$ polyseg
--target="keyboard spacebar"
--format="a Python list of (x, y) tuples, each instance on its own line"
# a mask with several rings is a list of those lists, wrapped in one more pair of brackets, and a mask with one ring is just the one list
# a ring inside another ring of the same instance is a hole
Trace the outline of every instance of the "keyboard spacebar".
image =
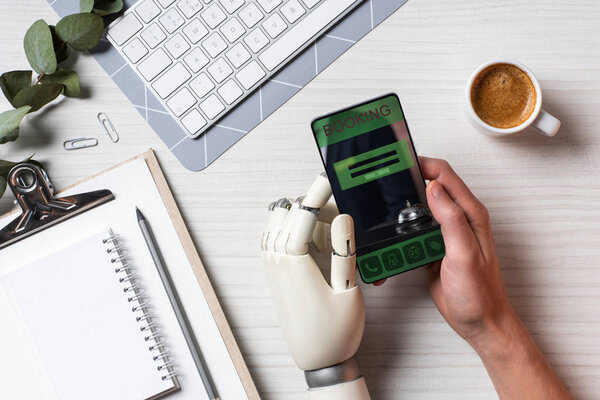
[(326, 0), (305, 18), (281, 37), (277, 40), (259, 56), (260, 61), (264, 64), (269, 71), (273, 70), (297, 50), (305, 44), (326, 27), (332, 21), (340, 15), (352, 5), (358, 2), (356, 0)]

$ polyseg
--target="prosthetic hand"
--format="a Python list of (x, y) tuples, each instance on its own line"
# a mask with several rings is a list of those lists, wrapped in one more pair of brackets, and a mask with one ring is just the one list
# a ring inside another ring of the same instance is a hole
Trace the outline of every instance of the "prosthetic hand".
[[(348, 215), (339, 215), (331, 222), (332, 216), (338, 213), (334, 205), (327, 203), (332, 194), (330, 184), (325, 176), (319, 176), (305, 196), (297, 199), (293, 204), (285, 197), (270, 205), (268, 224), (262, 240), (263, 260), (270, 289), (280, 324), (296, 363), (304, 372), (309, 389), (308, 396), (310, 400), (366, 400), (370, 399), (364, 378), (360, 375), (357, 362), (354, 356), (361, 342), (365, 320), (365, 313), (363, 296), (355, 281), (355, 267), (356, 263), (353, 219)], [(317, 240), (320, 230), (316, 229), (318, 220), (331, 224), (331, 239), (333, 250), (331, 264), (331, 286), (327, 283), (314, 260), (308, 253), (308, 245), (314, 238), (317, 245), (323, 243), (322, 236)]]

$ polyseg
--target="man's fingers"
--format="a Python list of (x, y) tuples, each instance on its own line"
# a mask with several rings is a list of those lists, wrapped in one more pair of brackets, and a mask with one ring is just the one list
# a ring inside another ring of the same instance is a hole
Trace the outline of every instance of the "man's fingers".
[(493, 239), (491, 233), (489, 215), (487, 209), (483, 205), (473, 194), (466, 185), (445, 160), (425, 157), (419, 157), (421, 168), (425, 179), (438, 181), (443, 187), (454, 201), (463, 211), (466, 218), (485, 251), (493, 247)]
[(441, 267), (441, 261), (433, 263), (428, 269), (429, 281), (429, 289), (433, 300), (436, 306), (442, 315), (445, 316), (447, 315), (447, 308), (444, 295), (441, 281), (440, 277)]
[(440, 224), (446, 248), (448, 253), (452, 252), (457, 255), (462, 254), (472, 254), (474, 247), (479, 248), (478, 243), (461, 207), (450, 197), (441, 184), (437, 181), (433, 180), (427, 186), (426, 190), (428, 203), (434, 217)]
[(486, 209), (483, 205), (473, 194), (462, 180), (445, 160), (424, 157), (420, 157), (421, 167), (425, 179), (432, 180), (436, 180), (441, 183), (448, 193), (453, 199), (464, 211), (466, 216), (470, 223), (473, 222), (479, 224), (487, 224), (489, 220)]

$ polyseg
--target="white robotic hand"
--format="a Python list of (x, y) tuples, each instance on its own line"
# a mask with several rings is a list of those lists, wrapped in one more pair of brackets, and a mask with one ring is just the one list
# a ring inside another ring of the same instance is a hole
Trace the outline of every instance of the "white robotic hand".
[(268, 282), (280, 324), (296, 363), (304, 372), (309, 389), (308, 394), (311, 400), (329, 399), (334, 400), (370, 400), (364, 378), (360, 375), (357, 362), (354, 356), (361, 342), (365, 320), (364, 300), (360, 288), (356, 285), (354, 228), (352, 218), (348, 215), (338, 215), (331, 223), (331, 240), (333, 249), (331, 265), (331, 287), (326, 281), (314, 260), (308, 253), (308, 244), (312, 241), (318, 218), (330, 222), (332, 214), (332, 205), (327, 203), (332, 194), (328, 179), (322, 175), (314, 182), (306, 196), (297, 199), (293, 204), (285, 197), (269, 205), (269, 219), (262, 241), (263, 258)]

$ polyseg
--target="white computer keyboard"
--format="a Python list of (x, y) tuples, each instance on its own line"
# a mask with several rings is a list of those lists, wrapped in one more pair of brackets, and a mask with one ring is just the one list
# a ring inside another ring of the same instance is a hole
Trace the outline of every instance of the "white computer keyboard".
[(107, 37), (177, 121), (191, 137), (197, 137), (222, 117), (339, 19), (364, 0), (139, 0), (108, 27)]

